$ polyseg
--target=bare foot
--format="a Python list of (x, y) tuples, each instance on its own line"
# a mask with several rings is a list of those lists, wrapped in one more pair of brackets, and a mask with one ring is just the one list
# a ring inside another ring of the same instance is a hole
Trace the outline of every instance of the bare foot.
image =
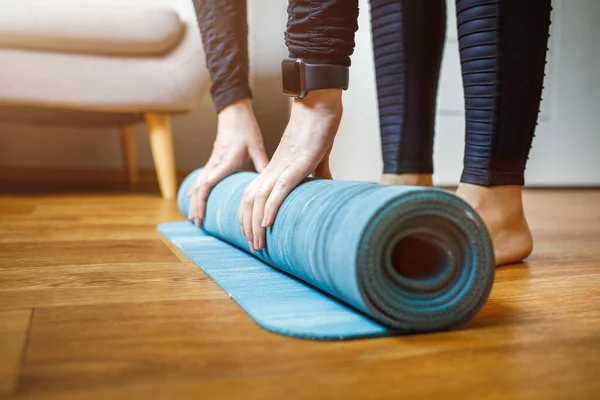
[(477, 210), (487, 227), (491, 236), (494, 249), (496, 266), (520, 262), (529, 256), (533, 249), (533, 239), (524, 214), (522, 199), (522, 187), (517, 185), (488, 187), (461, 183), (456, 193)]
[(385, 185), (396, 185), (419, 186), (424, 186), (433, 187), (432, 174), (383, 174), (381, 178), (379, 183)]

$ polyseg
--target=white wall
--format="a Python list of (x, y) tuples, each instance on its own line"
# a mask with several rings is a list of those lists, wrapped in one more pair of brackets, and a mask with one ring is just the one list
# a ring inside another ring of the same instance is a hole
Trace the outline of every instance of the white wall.
[[(526, 175), (528, 185), (600, 185), (600, 166), (597, 155), (600, 151), (600, 31), (600, 0), (554, 0), (553, 22), (542, 112)], [(360, 0), (361, 10), (357, 43), (351, 71), (351, 88), (344, 96), (345, 114), (332, 156), (333, 175), (338, 179), (377, 181), (382, 168), (372, 51), (368, 0)], [(34, 128), (0, 125), (0, 166), (25, 166), (99, 168), (121, 168), (121, 163), (117, 130), (91, 130)], [(249, 0), (249, 10), (252, 81), (256, 97), (255, 108), (267, 141), (268, 150), (273, 151), (285, 126), (288, 105), (281, 93), (280, 74), (280, 60), (286, 53), (283, 40), (286, 18), (286, 1)], [(462, 166), (464, 133), (462, 89), (455, 28), (453, 0), (449, 0), (448, 36), (441, 79), (435, 150), (435, 181), (439, 184), (454, 184), (458, 181)], [(209, 156), (216, 126), (213, 103), (207, 98), (201, 108), (191, 115), (176, 118), (174, 123), (177, 164), (179, 169), (188, 170), (202, 165)], [(138, 137), (141, 168), (152, 168), (152, 162), (145, 133), (141, 130)]]
[[(526, 172), (527, 185), (600, 185), (600, 163), (597, 158), (600, 151), (600, 30), (600, 0), (554, 0), (554, 7), (544, 95), (539, 124)], [(382, 167), (378, 129), (378, 120), (368, 0), (360, 0), (361, 12), (351, 75), (351, 87), (344, 97), (345, 114), (332, 156), (333, 176), (339, 179), (373, 181), (378, 179)], [(463, 95), (456, 30), (454, 0), (448, 0), (448, 35), (445, 50), (438, 103), (437, 130), (434, 153), (435, 171), (434, 180), (437, 184), (448, 185), (456, 184), (460, 177), (464, 152), (464, 134)]]

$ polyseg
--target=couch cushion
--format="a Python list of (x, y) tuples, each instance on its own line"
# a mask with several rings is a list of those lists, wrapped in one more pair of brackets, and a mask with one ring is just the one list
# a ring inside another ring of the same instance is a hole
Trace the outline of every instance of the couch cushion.
[(45, 127), (112, 127), (123, 126), (143, 121), (145, 116), (141, 113), (123, 113), (68, 109), (42, 107), (26, 106), (12, 106), (0, 104), (0, 122), (4, 122), (15, 124), (32, 126), (41, 125)]
[(111, 55), (129, 55), (134, 56), (163, 54), (175, 47), (181, 37), (185, 26), (180, 19), (176, 11), (168, 8), (136, 7), (98, 1), (62, 0), (0, 0), (0, 47), (43, 51)]

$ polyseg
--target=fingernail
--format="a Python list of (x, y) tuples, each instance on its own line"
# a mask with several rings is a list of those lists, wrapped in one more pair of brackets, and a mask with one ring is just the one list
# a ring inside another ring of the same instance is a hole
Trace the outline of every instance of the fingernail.
[(249, 247), (252, 252), (255, 252), (253, 245), (253, 243), (249, 241), (248, 242)]
[(257, 238), (255, 235), (254, 240), (254, 247), (256, 251), (259, 251), (261, 248), (260, 244), (260, 240), (258, 236)]
[(261, 226), (265, 228), (266, 228), (269, 221), (269, 219), (267, 215), (265, 215), (262, 221)]
[(266, 239), (263, 235), (260, 239), (259, 245), (261, 250), (265, 248), (266, 246)]

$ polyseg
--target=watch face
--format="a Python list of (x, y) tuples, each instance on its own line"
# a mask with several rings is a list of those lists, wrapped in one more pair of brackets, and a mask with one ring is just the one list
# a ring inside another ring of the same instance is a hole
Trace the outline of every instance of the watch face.
[(284, 93), (294, 95), (299, 95), (301, 91), (300, 75), (299, 64), (293, 60), (286, 60), (281, 63), (282, 67), (283, 89)]

